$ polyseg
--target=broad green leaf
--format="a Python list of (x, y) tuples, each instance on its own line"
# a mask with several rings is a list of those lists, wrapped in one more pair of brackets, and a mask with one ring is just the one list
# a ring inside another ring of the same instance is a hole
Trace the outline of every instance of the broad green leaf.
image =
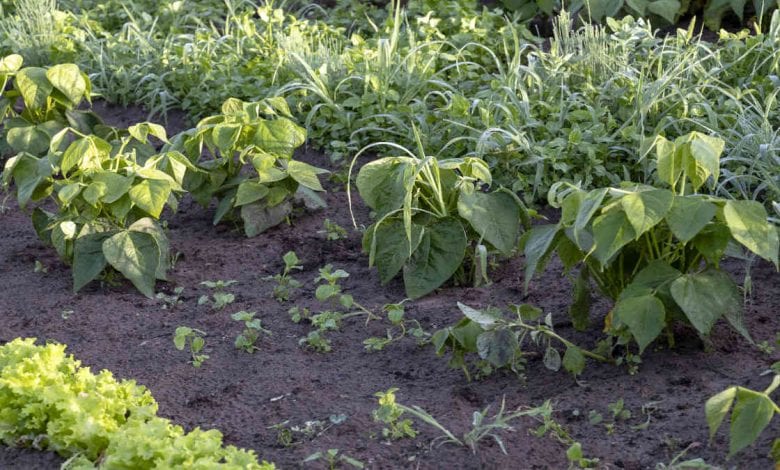
[(401, 157), (390, 157), (376, 160), (368, 163), (361, 168), (356, 180), (356, 185), (361, 197), (368, 207), (377, 212), (377, 217), (381, 217), (399, 208), (403, 205), (406, 192), (406, 185), (405, 180), (409, 178), (410, 168), (410, 159)]
[(266, 196), (269, 190), (267, 185), (251, 180), (245, 180), (238, 185), (234, 206), (237, 207), (258, 201)]
[(780, 245), (776, 228), (767, 220), (768, 216), (763, 205), (757, 201), (735, 200), (728, 200), (724, 206), (723, 213), (726, 222), (733, 237), (751, 251), (761, 257), (773, 263), (780, 269), (778, 262), (778, 252)]
[(407, 238), (402, 219), (395, 218), (384, 220), (380, 225), (375, 225), (367, 230), (364, 250), (369, 253), (369, 265), (377, 267), (381, 283), (385, 284), (397, 275), (409, 258), (411, 253), (415, 251), (421, 242), (424, 228), (417, 224), (412, 224), (412, 244)]
[(720, 224), (709, 224), (702, 229), (692, 240), (693, 245), (702, 255), (708, 263), (716, 267), (718, 266), (732, 237), (732, 235), (727, 226)]
[(566, 371), (576, 376), (581, 374), (584, 370), (585, 366), (585, 358), (580, 349), (574, 346), (569, 346), (564, 353), (562, 364)]
[(626, 325), (638, 344), (640, 354), (662, 332), (665, 325), (665, 310), (663, 304), (658, 298), (653, 295), (644, 295), (642, 296), (632, 297), (618, 300), (614, 308), (613, 313), (617, 319)]
[(682, 152), (678, 150), (674, 142), (670, 141), (659, 135), (656, 145), (657, 170), (659, 178), (673, 188), (675, 187), (683, 171), (683, 156)]
[(681, 7), (681, 3), (677, 0), (657, 0), (648, 3), (647, 8), (650, 12), (663, 18), (670, 24), (674, 24)]
[(72, 183), (64, 186), (57, 192), (57, 196), (60, 202), (66, 207), (72, 202), (74, 198), (80, 194), (82, 187), (79, 183)]
[(50, 138), (48, 134), (35, 125), (12, 127), (7, 129), (6, 135), (6, 139), (8, 143), (15, 152), (26, 152), (35, 155), (42, 155), (46, 153), (49, 148)]
[(241, 216), (244, 223), (244, 230), (247, 237), (253, 237), (283, 222), (290, 213), (292, 209), (290, 201), (285, 202), (269, 207), (261, 202), (248, 204), (241, 207)]
[(593, 217), (600, 208), (603, 200), (608, 191), (607, 187), (588, 192), (582, 199), (574, 224), (574, 241), (583, 251), (587, 251), (582, 240), (581, 234), (586, 228)]
[(623, 291), (620, 296), (621, 299), (634, 296), (638, 291), (642, 296), (649, 291), (657, 290), (661, 286), (670, 283), (681, 276), (681, 272), (662, 260), (653, 260), (638, 273), (627, 287)]
[(403, 273), (407, 296), (413, 299), (424, 296), (443, 284), (456, 272), (463, 260), (468, 241), (463, 227), (458, 220), (451, 217), (440, 219), (425, 227), (421, 242), (404, 267)]
[(68, 100), (72, 105), (77, 106), (81, 101), (87, 90), (87, 83), (82, 73), (75, 64), (59, 64), (51, 67), (46, 73), (46, 77), (53, 87), (60, 91)]
[(105, 240), (102, 245), (105, 258), (110, 265), (129, 279), (140, 292), (149, 298), (153, 298), (157, 270), (160, 258), (160, 250), (153, 236), (149, 234), (135, 231), (122, 231)]
[(728, 313), (742, 312), (742, 298), (737, 287), (728, 275), (724, 272), (712, 269), (704, 272), (684, 275), (674, 281), (671, 286), (671, 292), (673, 297), (694, 327), (703, 335), (708, 335), (715, 322), (721, 317)]
[(615, 17), (622, 7), (623, 5), (623, 0), (587, 0), (587, 7), (583, 14), (588, 16), (590, 22), (599, 22), (603, 19), (609, 17)]
[(134, 204), (155, 219), (159, 218), (171, 192), (171, 184), (167, 181), (152, 179), (146, 179), (131, 188), (128, 192), (129, 197)]
[(556, 225), (544, 225), (534, 227), (523, 236), (523, 248), (525, 257), (524, 288), (524, 292), (527, 293), (529, 284), (534, 274), (543, 268), (543, 261), (554, 247), (554, 243), (559, 233), (559, 227)]
[(108, 171), (100, 171), (92, 174), (93, 182), (104, 185), (106, 189), (102, 197), (103, 202), (110, 204), (116, 202), (130, 190), (133, 182), (133, 177), (129, 176), (124, 176), (114, 172)]
[(155, 275), (158, 280), (167, 280), (167, 271), (170, 267), (170, 248), (168, 239), (160, 225), (152, 218), (146, 217), (135, 222), (127, 228), (130, 231), (145, 233), (151, 235), (154, 239), (158, 247), (160, 255), (159, 261)]
[(239, 124), (217, 124), (212, 131), (212, 138), (215, 146), (224, 154), (228, 155), (233, 150), (237, 143), (241, 132), (242, 126)]
[(288, 162), (287, 172), (290, 176), (301, 185), (316, 191), (324, 191), (317, 175), (327, 173), (327, 171), (299, 161), (293, 160)]
[(100, 232), (81, 236), (76, 239), (74, 247), (73, 270), (73, 289), (76, 293), (82, 288), (101, 274), (107, 265), (107, 261), (103, 253), (103, 244), (105, 240), (117, 233), (115, 232)]
[(461, 190), (457, 206), (459, 215), (470, 223), (476, 232), (497, 249), (504, 254), (509, 254), (516, 248), (520, 230), (520, 208), (512, 196), (504, 192), (483, 193), (478, 191), (469, 191)]
[(23, 57), (18, 54), (11, 54), (4, 57), (0, 60), (0, 73), (4, 74), (8, 74), (17, 72), (21, 67), (23, 63)]
[(48, 159), (44, 158), (39, 159), (29, 155), (24, 154), (14, 159), (13, 174), (13, 178), (17, 193), (17, 201), (20, 207), (24, 208), (28, 202), (32, 199), (34, 194), (41, 184), (51, 175), (52, 169)]
[(705, 413), (709, 428), (709, 434), (710, 440), (713, 439), (717, 431), (731, 408), (735, 398), (737, 389), (736, 387), (731, 387), (709, 398), (705, 404)]
[(510, 365), (514, 359), (518, 346), (516, 335), (511, 331), (507, 329), (498, 329), (481, 333), (476, 340), (477, 351), (481, 359), (485, 360), (496, 367), (504, 367)]
[(676, 196), (669, 212), (666, 216), (666, 221), (673, 234), (683, 243), (687, 243), (692, 239), (710, 222), (717, 212), (717, 207), (716, 205), (697, 197)]
[(721, 139), (712, 137), (696, 132), (692, 132), (687, 137), (689, 140), (689, 151), (684, 153), (685, 157), (684, 165), (686, 173), (693, 187), (696, 192), (707, 180), (710, 176), (716, 181), (718, 180), (720, 167), (720, 156), (724, 150), (725, 142)]
[(470, 320), (478, 324), (483, 327), (488, 327), (494, 325), (497, 319), (496, 317), (487, 312), (475, 309), (471, 307), (460, 302), (457, 302), (457, 306), (463, 314), (465, 316)]
[(84, 200), (94, 207), (97, 207), (102, 198), (108, 193), (108, 188), (106, 184), (102, 182), (93, 182), (88, 185), (86, 189), (82, 192), (82, 196)]
[(300, 146), (305, 142), (306, 135), (306, 131), (292, 121), (286, 118), (279, 118), (272, 120), (263, 120), (256, 123), (256, 131), (253, 137), (253, 144), (265, 151), (269, 153), (290, 158), (294, 150)]
[(164, 142), (168, 143), (167, 134), (164, 127), (158, 124), (147, 122), (136, 124), (128, 127), (129, 134), (137, 140), (143, 143), (147, 143), (149, 134)]
[(91, 148), (91, 145), (88, 137), (83, 137), (76, 140), (68, 146), (63, 154), (60, 166), (62, 174), (65, 175), (73, 168), (78, 166), (86, 154), (90, 152)]
[(661, 221), (669, 211), (672, 206), (674, 195), (671, 191), (663, 189), (654, 189), (647, 191), (640, 191), (631, 193), (622, 197), (620, 201), (624, 211), (635, 232), (635, 239), (637, 239), (644, 233), (649, 230)]
[(612, 258), (627, 244), (636, 238), (634, 230), (625, 213), (621, 211), (613, 211), (595, 218), (593, 225), (593, 234), (596, 245), (593, 254), (598, 261), (604, 266), (608, 265)]
[(773, 418), (775, 406), (771, 399), (764, 394), (738, 387), (735, 402), (731, 417), (729, 452), (730, 457), (754, 442)]
[(25, 106), (34, 110), (40, 110), (45, 109), (48, 97), (52, 92), (54, 88), (47, 78), (45, 69), (38, 67), (28, 67), (19, 71), (16, 76), (14, 84), (15, 88), (21, 93)]

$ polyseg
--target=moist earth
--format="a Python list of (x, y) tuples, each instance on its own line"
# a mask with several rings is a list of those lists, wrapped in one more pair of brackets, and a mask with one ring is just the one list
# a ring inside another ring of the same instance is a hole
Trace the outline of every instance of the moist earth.
[[(220, 428), (227, 443), (256, 450), (259, 456), (283, 469), (300, 467), (307, 455), (334, 448), (372, 468), (521, 469), (567, 468), (566, 445), (553, 437), (537, 437), (529, 433), (540, 424), (530, 418), (518, 418), (512, 431), (500, 432), (507, 453), (491, 439), (481, 440), (474, 450), (431, 441), (440, 435), (424, 423), (414, 423), (421, 432), (416, 438), (389, 442), (381, 436), (382, 425), (373, 421), (371, 411), (377, 407), (375, 393), (397, 386), (399, 402), (424, 408), (458, 437), (469, 430), (473, 413), (489, 406), (494, 412), (505, 399), (507, 409), (537, 406), (552, 399), (555, 419), (581, 444), (586, 458), (599, 458), (599, 469), (653, 469), (689, 449), (683, 460), (697, 457), (724, 468), (767, 469), (774, 467), (767, 455), (779, 425), (770, 425), (756, 444), (727, 462), (728, 435), (723, 429), (710, 444), (703, 406), (707, 398), (733, 384), (763, 391), (771, 379), (761, 375), (777, 357), (758, 350), (722, 323), (715, 328), (710, 343), (705, 345), (691, 329), (678, 328), (676, 349), (648, 347), (638, 373), (630, 376), (625, 368), (590, 362), (578, 381), (566, 373), (546, 370), (539, 355), (529, 358), (524, 379), (503, 371), (470, 383), (460, 370), (449, 368), (447, 357), (437, 357), (430, 346), (420, 348), (413, 339), (404, 339), (379, 352), (366, 352), (362, 343), (367, 337), (384, 335), (386, 323), (347, 319), (339, 332), (332, 333), (333, 351), (325, 354), (302, 349), (298, 342), (312, 327), (292, 322), (286, 310), (293, 306), (321, 309), (313, 296), (318, 268), (328, 264), (351, 273), (342, 286), (356, 301), (374, 311), (405, 298), (400, 279), (383, 286), (361, 250), (361, 233), (353, 228), (344, 186), (330, 182), (326, 198), (329, 207), (316, 211), (300, 210), (290, 221), (248, 240), (235, 224), (211, 225), (214, 208), (204, 209), (185, 198), (177, 214), (166, 214), (171, 245), (179, 255), (166, 283), (158, 283), (157, 290), (170, 294), (176, 286), (184, 288), (179, 306), (164, 310), (162, 301), (146, 299), (123, 280), (117, 286), (95, 282), (75, 295), (71, 289), (71, 272), (51, 248), (38, 241), (28, 216), (7, 198), (0, 216), (0, 345), (20, 336), (68, 344), (68, 351), (94, 370), (108, 369), (121, 379), (133, 379), (149, 388), (160, 405), (160, 414), (187, 428)], [(566, 313), (572, 286), (556, 261), (531, 283), (528, 297), (522, 296), (522, 256), (501, 261), (491, 274), (492, 286), (476, 288), (450, 286), (406, 305), (406, 314), (431, 332), (459, 321), (458, 300), (476, 308), (528, 302), (552, 314), (560, 334), (587, 348), (603, 337), (598, 326), (611, 305), (603, 300), (595, 303), (592, 329), (582, 334), (572, 329)], [(773, 341), (779, 326), (776, 306), (780, 304), (780, 278), (772, 266), (760, 261), (751, 268), (753, 288), (745, 307), (745, 321), (756, 342)], [(262, 278), (282, 272), (282, 254), (294, 249), (305, 268), (293, 276), (305, 284), (286, 304), (272, 298), (273, 283)], [(49, 452), (0, 447), (0, 469), (57, 469), (64, 459)], [(261, 337), (254, 355), (239, 351), (232, 345), (242, 327), (229, 316), (239, 310), (254, 311), (273, 335)], [(208, 359), (199, 370), (188, 363), (188, 352), (175, 350), (171, 336), (180, 324), (205, 330)], [(236, 295), (235, 302), (219, 312), (196, 301), (210, 291), (199, 283), (205, 280), (237, 280), (228, 290)], [(328, 427), (285, 448), (279, 441), (279, 425), (300, 426), (319, 419)], [(97, 103), (95, 109), (113, 125), (126, 125), (146, 119), (144, 112)], [(622, 399), (633, 417), (617, 421), (611, 431), (603, 424), (591, 425), (587, 414), (593, 409), (612, 422), (608, 405)], [(322, 232), (325, 217), (348, 229), (348, 239), (328, 242)], [(307, 148), (297, 158), (329, 168), (328, 158)], [(370, 223), (368, 209), (354, 200), (358, 227)], [(168, 120), (169, 134), (185, 129), (186, 119), (176, 114)], [(726, 268), (740, 283), (746, 274), (742, 263), (728, 262)], [(347, 416), (340, 424), (329, 423), (329, 416)], [(49, 272), (34, 272), (38, 260)], [(319, 461), (305, 468), (328, 468)]]

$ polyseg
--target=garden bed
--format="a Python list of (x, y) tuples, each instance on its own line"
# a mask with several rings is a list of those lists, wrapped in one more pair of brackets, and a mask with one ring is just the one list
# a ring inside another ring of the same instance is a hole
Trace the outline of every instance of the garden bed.
[[(721, 322), (714, 330), (709, 352), (692, 330), (678, 330), (678, 349), (647, 348), (638, 375), (629, 375), (624, 368), (589, 362), (578, 384), (570, 374), (545, 370), (541, 356), (529, 360), (524, 381), (506, 371), (472, 382), (427, 347), (407, 338), (379, 352), (366, 352), (362, 343), (367, 337), (384, 335), (386, 324), (347, 319), (340, 331), (332, 333), (333, 352), (317, 354), (298, 345), (311, 327), (293, 323), (287, 311), (292, 306), (317, 308), (313, 279), (327, 263), (351, 273), (342, 286), (356, 301), (378, 313), (384, 304), (402, 301), (405, 292), (399, 279), (383, 287), (361, 250), (361, 232), (352, 229), (347, 198), (340, 185), (328, 184), (327, 209), (302, 212), (292, 220), (249, 240), (232, 224), (211, 225), (214, 208), (206, 211), (186, 198), (178, 213), (168, 218), (172, 250), (181, 254), (170, 274), (170, 283), (158, 283), (157, 289), (170, 295), (175, 287), (183, 287), (179, 305), (163, 310), (164, 302), (144, 298), (126, 281), (112, 287), (95, 282), (74, 296), (70, 268), (59, 261), (54, 250), (37, 240), (29, 218), (11, 203), (0, 215), (0, 286), (0, 345), (20, 336), (67, 344), (70, 352), (94, 370), (106, 369), (147, 386), (160, 404), (160, 414), (186, 427), (220, 428), (227, 443), (256, 450), (259, 456), (284, 468), (296, 467), (312, 453), (335, 448), (373, 468), (565, 468), (567, 445), (553, 438), (529, 435), (540, 424), (531, 418), (517, 419), (514, 432), (501, 433), (507, 453), (487, 438), (473, 450), (448, 444), (431, 448), (436, 430), (416, 421), (417, 438), (390, 442), (381, 437), (382, 423), (374, 423), (371, 412), (378, 406), (374, 394), (397, 386), (399, 402), (424, 408), (459, 437), (469, 430), (473, 413), (489, 406), (496, 411), (504, 398), (508, 409), (536, 406), (552, 399), (555, 420), (566, 428), (588, 458), (600, 458), (600, 467), (633, 469), (652, 468), (673, 458), (693, 444), (683, 460), (702, 456), (709, 464), (770, 469), (769, 449), (773, 432), (764, 432), (756, 445), (726, 463), (727, 435), (722, 431), (709, 446), (703, 401), (732, 384), (763, 390), (770, 380), (759, 375), (777, 358), (756, 349)], [(559, 332), (585, 347), (593, 347), (602, 335), (595, 324), (587, 334), (574, 332), (567, 320), (572, 287), (557, 263), (533, 281), (527, 299), (522, 297), (522, 256), (504, 261), (491, 273), (492, 285), (480, 288), (448, 287), (406, 305), (406, 314), (431, 332), (460, 320), (457, 301), (479, 308), (527, 302), (551, 312)], [(761, 261), (752, 268), (753, 294), (745, 308), (745, 322), (756, 341), (772, 341), (779, 326), (776, 306), (780, 304), (780, 283), (772, 265)], [(282, 254), (294, 249), (305, 268), (293, 275), (305, 286), (282, 305), (272, 297), (273, 283), (262, 279), (282, 271)], [(244, 353), (232, 345), (242, 326), (229, 315), (240, 310), (255, 312), (272, 335), (261, 337), (255, 354)], [(187, 353), (173, 348), (173, 331), (182, 324), (207, 332), (205, 352), (210, 356), (200, 369), (192, 367)], [(56, 468), (61, 461), (51, 454), (0, 448), (0, 468)], [(200, 296), (211, 292), (199, 283), (206, 280), (234, 280), (235, 302), (220, 311), (197, 303)], [(294, 434), (294, 444), (286, 447), (279, 442), (280, 423), (302, 427), (311, 420), (324, 423), (309, 436)], [(100, 105), (94, 108), (114, 125), (138, 121), (142, 115), (138, 109), (124, 110)], [(322, 232), (325, 217), (350, 230), (347, 240), (328, 241)], [(633, 417), (613, 422), (608, 405), (622, 399)], [(327, 167), (328, 158), (311, 150), (298, 155), (309, 163)], [(739, 263), (728, 263), (728, 270), (738, 282), (745, 275)], [(368, 224), (368, 211), (358, 202), (358, 223)], [(604, 416), (604, 422), (591, 425), (588, 415), (592, 409)], [(173, 117), (168, 131), (177, 132), (184, 121)], [(610, 305), (599, 301), (593, 310), (606, 313)], [(33, 270), (37, 260), (46, 272)]]

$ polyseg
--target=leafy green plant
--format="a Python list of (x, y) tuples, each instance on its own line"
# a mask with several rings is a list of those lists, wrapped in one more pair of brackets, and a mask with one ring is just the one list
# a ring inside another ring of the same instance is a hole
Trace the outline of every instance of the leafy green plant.
[(303, 463), (316, 462), (314, 461), (324, 460), (329, 469), (332, 470), (339, 468), (339, 463), (344, 463), (349, 465), (354, 468), (362, 469), (366, 466), (362, 462), (345, 454), (338, 449), (333, 448), (325, 451), (318, 451), (306, 457), (303, 461)]
[[(327, 171), (293, 159), (293, 151), (305, 142), (306, 132), (292, 121), (288, 106), (284, 98), (270, 98), (260, 102), (245, 102), (231, 98), (222, 105), (222, 113), (201, 120), (196, 128), (182, 135), (173, 147), (185, 152), (204, 171), (187, 180), (186, 187), (200, 204), (207, 206), (213, 197), (219, 200), (213, 223), (218, 223), (235, 210), (239, 211), (246, 235), (252, 237), (280, 223), (291, 214), (293, 196), (300, 194), (315, 205), (325, 205), (315, 192), (324, 191), (317, 176)], [(251, 176), (241, 171), (248, 164), (254, 169), (256, 176)], [(208, 151), (209, 158), (204, 157), (204, 150)]]
[(271, 335), (272, 332), (262, 327), (262, 323), (259, 318), (255, 318), (256, 312), (239, 311), (231, 315), (232, 320), (244, 323), (244, 330), (237, 336), (234, 344), (237, 349), (241, 349), (250, 354), (259, 349), (256, 345), (261, 333)]
[(205, 345), (205, 341), (204, 337), (206, 334), (204, 331), (184, 326), (180, 326), (176, 328), (173, 340), (175, 347), (180, 351), (184, 350), (185, 346), (189, 343), (189, 350), (192, 359), (191, 362), (195, 368), (199, 368), (209, 356), (201, 353)]
[[(407, 296), (413, 299), (428, 294), (455, 275), (462, 282), (480, 280), (487, 263), (488, 251), (497, 251), (507, 256), (515, 249), (521, 226), (528, 224), (528, 214), (522, 202), (510, 191), (499, 189), (488, 193), (481, 190), (492, 183), (490, 171), (484, 161), (471, 157), (443, 160), (425, 154), (419, 134), (415, 131), (419, 149), (417, 155), (399, 145), (388, 143), (373, 144), (363, 148), (352, 161), (349, 174), (362, 153), (384, 144), (402, 152), (407, 156), (381, 158), (368, 163), (360, 169), (355, 183), (363, 200), (374, 212), (377, 220), (364, 233), (363, 248), (369, 255), (369, 265), (377, 267), (383, 284), (388, 282), (402, 270)], [(467, 257), (473, 260), (473, 272), (463, 267)]]
[(345, 239), (347, 238), (347, 231), (342, 227), (336, 223), (331, 221), (330, 219), (326, 218), (323, 222), (323, 230), (316, 232), (319, 234), (325, 234), (327, 241), (335, 241)]
[[(780, 409), (771, 396), (780, 385), (780, 375), (775, 375), (770, 385), (762, 392), (752, 390), (737, 386), (731, 387), (709, 398), (705, 405), (706, 418), (710, 431), (710, 440), (714, 437), (727, 415), (731, 413), (729, 432), (729, 449), (728, 456), (732, 457), (756, 441), (761, 433), (769, 424)], [(775, 439), (772, 446), (771, 457), (776, 463), (780, 462), (780, 439)]]
[(382, 430), (383, 437), (392, 439), (413, 438), (419, 433), (414, 429), (412, 419), (400, 419), (405, 411), (396, 401), (395, 392), (399, 390), (398, 388), (391, 388), (385, 392), (379, 392), (374, 395), (378, 398), (378, 403), (379, 407), (372, 412), (373, 417), (375, 421), (380, 422), (388, 426)]
[(549, 193), (550, 204), (563, 209), (558, 224), (535, 226), (522, 240), (526, 257), (525, 289), (535, 272), (543, 268), (552, 253), (557, 253), (566, 270), (581, 264), (579, 277), (575, 283), (575, 300), (570, 310), (575, 327), (583, 329), (588, 323), (590, 299), (590, 282), (594, 281), (604, 295), (616, 302), (606, 320), (606, 327), (622, 346), (635, 339), (640, 353), (665, 330), (669, 343), (673, 344), (672, 326), (677, 320), (689, 323), (703, 336), (707, 336), (717, 320), (723, 316), (744, 337), (751, 339), (742, 322), (742, 302), (737, 285), (718, 267), (729, 246), (740, 246), (778, 266), (778, 232), (770, 222), (762, 204), (754, 201), (729, 200), (696, 193), (709, 181), (718, 181), (719, 158), (723, 148), (722, 140), (694, 132), (671, 141), (659, 136), (655, 142), (657, 178), (670, 189), (627, 183), (619, 188), (606, 188), (584, 191), (569, 183), (557, 184)]
[[(526, 304), (511, 307), (516, 316), (513, 320), (505, 318), (500, 310), (493, 308), (477, 310), (461, 303), (457, 304), (464, 317), (457, 324), (436, 331), (431, 338), (431, 342), (437, 355), (443, 355), (448, 349), (451, 353), (450, 367), (462, 369), (467, 378), (471, 380), (472, 370), (476, 369), (479, 375), (487, 375), (498, 369), (509, 369), (520, 377), (525, 367), (526, 346), (533, 345), (544, 349), (543, 362), (548, 369), (558, 371), (561, 367), (576, 376), (582, 373), (587, 358), (605, 362), (611, 362), (608, 357), (581, 348), (554, 332), (551, 314), (546, 315), (542, 321), (542, 310)], [(473, 364), (466, 360), (468, 354), (478, 354), (479, 360)], [(562, 357), (555, 344), (563, 346), (565, 351)]]
[(276, 300), (280, 302), (284, 302), (288, 300), (292, 294), (302, 286), (301, 282), (291, 277), (291, 272), (295, 270), (302, 270), (303, 268), (295, 252), (290, 250), (282, 258), (285, 265), (281, 274), (262, 278), (267, 281), (275, 281), (276, 285), (273, 289), (273, 295)]
[(235, 301), (235, 294), (226, 291), (227, 288), (239, 282), (235, 280), (217, 280), (215, 281), (202, 281), (200, 284), (214, 291), (210, 296), (206, 294), (200, 296), (198, 300), (198, 305), (205, 305), (209, 304), (215, 310), (221, 310)]
[(389, 304), (384, 305), (382, 309), (386, 315), (387, 320), (390, 324), (390, 328), (387, 328), (385, 337), (371, 337), (363, 341), (366, 350), (371, 351), (380, 351), (392, 343), (401, 340), (408, 333), (417, 340), (420, 345), (424, 344), (429, 340), (431, 335), (425, 331), (417, 320), (413, 319), (409, 320), (405, 318), (405, 313), (404, 302)]
[[(206, 431), (196, 428), (188, 433), (167, 419), (157, 416), (158, 405), (147, 389), (131, 380), (118, 381), (106, 369), (95, 375), (71, 355), (65, 355), (65, 345), (49, 343), (44, 346), (35, 346), (35, 340), (19, 338), (0, 346), (0, 441), (5, 445), (36, 448), (55, 452), (67, 459), (66, 468), (131, 468), (145, 470), (156, 468), (179, 468), (190, 465), (203, 468), (272, 470), (274, 465), (264, 462), (260, 465), (253, 451), (223, 445), (221, 432), (215, 430)], [(58, 393), (47, 393), (56, 389)]]
[(171, 310), (175, 308), (183, 303), (181, 297), (184, 291), (184, 286), (178, 286), (174, 288), (171, 294), (167, 294), (163, 292), (158, 292), (155, 297), (158, 300), (163, 302), (162, 309), (167, 310)]

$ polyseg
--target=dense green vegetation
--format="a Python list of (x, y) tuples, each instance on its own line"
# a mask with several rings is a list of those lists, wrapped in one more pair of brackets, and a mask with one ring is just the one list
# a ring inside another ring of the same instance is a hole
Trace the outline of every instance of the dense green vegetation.
[[(522, 371), (526, 346), (544, 348), (544, 365), (580, 375), (588, 359), (623, 364), (636, 373), (642, 351), (663, 335), (674, 346), (674, 324), (685, 323), (707, 338), (715, 322), (724, 317), (748, 342), (753, 342), (743, 323), (742, 292), (720, 265), (725, 257), (778, 264), (780, 199), (780, 13), (765, 1), (752, 4), (753, 31), (719, 32), (716, 41), (707, 43), (691, 24), (662, 37), (651, 26), (657, 19), (672, 24), (688, 13), (702, 13), (706, 27), (716, 31), (729, 10), (745, 21), (746, 2), (604, 1), (569, 4), (572, 15), (555, 2), (503, 2), (508, 10), (478, 6), (476, 1), (412, 1), (404, 8), (394, 1), (386, 9), (348, 0), (328, 9), (306, 2), (255, 5), (236, 1), (118, 2), (20, 0), (1, 3), (0, 52), (3, 184), (29, 214), (38, 235), (73, 269), (73, 291), (120, 274), (150, 299), (173, 263), (164, 219), (187, 195), (206, 208), (216, 199), (215, 223), (235, 219), (252, 238), (294, 216), (293, 205), (323, 206), (321, 177), (329, 172), (297, 159), (295, 151), (306, 144), (325, 151), (337, 171), (329, 176), (371, 209), (372, 223), (363, 231), (363, 249), (384, 284), (401, 274), (409, 299), (419, 299), (445, 284), (487, 286), (490, 264), (523, 251), (525, 258), (525, 287), (555, 253), (568, 272), (577, 269), (570, 315), (575, 329), (588, 329), (592, 284), (614, 304), (604, 323), (605, 339), (591, 352), (558, 335), (540, 310), (528, 305), (511, 306), (516, 318), (508, 319), (497, 309), (479, 310), (460, 304), (465, 319), (430, 335), (414, 324), (414, 336), (440, 353), (452, 352), (451, 365), (484, 377), (499, 368)], [(84, 370), (58, 346), (37, 347), (19, 339), (0, 348), (0, 439), (14, 445), (23, 436), (47, 435), (46, 447), (73, 458), (71, 468), (107, 466), (223, 465), (227, 468), (260, 468), (252, 454), (222, 445), (218, 432), (185, 431), (156, 416), (156, 405), (145, 389)], [(321, 353), (332, 349), (325, 335), (351, 316), (380, 317), (343, 292), (338, 281), (350, 274), (327, 265), (316, 280), (316, 300), (329, 307), (316, 314), (293, 308), (290, 315), (315, 327), (300, 344)], [(707, 414), (714, 433), (734, 402), (732, 437), (732, 454), (756, 439), (778, 408), (771, 398), (776, 382), (764, 394), (736, 387), (708, 401)], [(97, 98), (116, 103), (140, 105), (162, 121), (173, 108), (187, 112), (194, 127), (171, 137), (159, 123), (143, 122), (121, 129), (105, 125), (88, 107)], [(367, 339), (366, 349), (380, 350), (407, 332), (401, 303), (384, 306), (390, 325), (387, 339)], [(264, 330), (253, 312), (239, 312), (232, 317), (246, 326), (235, 346), (251, 353)], [(180, 326), (173, 341), (179, 350), (189, 345), (193, 365), (203, 364), (203, 331)], [(61, 403), (76, 404), (94, 389), (103, 416), (90, 416), (101, 425), (77, 435), (87, 419)], [(291, 251), (273, 295), (282, 303), (301, 284), (290, 276), (300, 265)], [(223, 291), (231, 282), (216, 281), (214, 297), (203, 300), (218, 310), (234, 301)], [(545, 203), (561, 215), (556, 223), (531, 225)], [(538, 38), (530, 20), (541, 16), (552, 22), (552, 37)], [(762, 412), (752, 428), (743, 423), (746, 403), (753, 399)], [(401, 413), (393, 407), (380, 420), (394, 427)], [(46, 391), (30, 377), (31, 370), (45, 371)], [(190, 455), (180, 455), (183, 441), (199, 442)], [(326, 224), (329, 238), (343, 228)]]

